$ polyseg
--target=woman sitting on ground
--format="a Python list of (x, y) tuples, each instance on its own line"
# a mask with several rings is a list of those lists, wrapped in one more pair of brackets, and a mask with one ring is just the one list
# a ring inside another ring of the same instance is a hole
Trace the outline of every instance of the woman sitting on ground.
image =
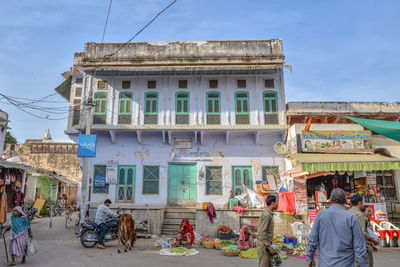
[(247, 225), (243, 225), (239, 236), (238, 246), (240, 250), (247, 250), (247, 249), (255, 247), (255, 244), (253, 236), (251, 235), (249, 227)]
[(191, 248), (194, 241), (194, 232), (192, 227), (188, 219), (189, 218), (184, 218), (181, 223), (176, 239), (175, 243), (173, 245), (174, 247), (178, 247), (183, 245), (183, 242), (187, 242), (187, 245), (189, 249)]
[(31, 227), (30, 223), (26, 215), (20, 206), (15, 206), (12, 211), (11, 222), (11, 229), (12, 233), (10, 247), (10, 252), (12, 260), (11, 264), (8, 266), (15, 266), (16, 262), (15, 258), (23, 257), (21, 263), (24, 264), (26, 260), (26, 251), (30, 241), (30, 238), (32, 238), (32, 234)]

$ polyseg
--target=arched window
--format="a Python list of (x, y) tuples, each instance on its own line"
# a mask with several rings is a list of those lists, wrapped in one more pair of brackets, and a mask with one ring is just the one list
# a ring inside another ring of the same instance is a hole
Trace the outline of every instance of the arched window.
[(121, 92), (119, 95), (119, 100), (118, 119), (118, 124), (131, 124), (132, 118), (132, 104), (133, 94), (130, 92)]
[(107, 93), (96, 93), (94, 96), (94, 102), (95, 104), (93, 116), (93, 124), (106, 124), (107, 104)]
[(156, 92), (147, 92), (146, 94), (145, 92), (144, 105), (145, 108), (144, 113), (144, 124), (157, 124), (158, 122), (158, 93)]
[(190, 105), (189, 98), (189, 93), (187, 92), (180, 92), (176, 93), (176, 124), (189, 124)]
[(207, 120), (207, 124), (220, 124), (221, 122), (220, 116), (221, 110), (220, 93), (218, 92), (208, 92), (206, 96), (206, 108)]
[(274, 91), (266, 91), (263, 93), (264, 109), (264, 124), (279, 124), (278, 116), (277, 97), (277, 93)]
[(236, 124), (250, 124), (250, 111), (249, 96), (248, 92), (244, 92), (242, 91), (240, 92), (236, 92), (235, 95), (235, 102), (236, 120)]

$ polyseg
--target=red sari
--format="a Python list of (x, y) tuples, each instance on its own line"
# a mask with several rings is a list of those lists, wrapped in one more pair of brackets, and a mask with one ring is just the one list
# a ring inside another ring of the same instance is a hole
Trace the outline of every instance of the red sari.
[(189, 249), (191, 248), (194, 241), (194, 234), (193, 229), (188, 219), (189, 218), (184, 218), (181, 223), (175, 243), (172, 245), (176, 247), (178, 246), (182, 246), (183, 241), (185, 241), (188, 243), (188, 247)]

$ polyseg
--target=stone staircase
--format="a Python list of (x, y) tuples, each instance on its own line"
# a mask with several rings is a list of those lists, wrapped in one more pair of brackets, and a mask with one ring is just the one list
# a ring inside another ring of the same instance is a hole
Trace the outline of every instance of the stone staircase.
[(176, 236), (177, 233), (179, 229), (179, 227), (183, 218), (187, 217), (189, 220), (194, 230), (196, 226), (195, 218), (196, 220), (196, 212), (195, 208), (175, 207), (167, 207), (164, 214), (164, 219), (162, 227), (162, 235), (171, 236)]

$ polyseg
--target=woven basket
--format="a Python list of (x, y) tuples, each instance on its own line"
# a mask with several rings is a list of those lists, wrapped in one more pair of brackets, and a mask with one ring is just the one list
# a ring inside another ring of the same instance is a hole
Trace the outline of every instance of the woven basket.
[(209, 249), (213, 249), (215, 245), (213, 244), (204, 244), (203, 242), (203, 247)]
[(234, 251), (236, 252), (230, 251), (222, 251), (223, 255), (225, 256), (234, 257), (239, 256), (240, 252), (241, 251)]
[(216, 242), (215, 247), (217, 250), (221, 250), (222, 248), (221, 244), (219, 243), (217, 244)]

